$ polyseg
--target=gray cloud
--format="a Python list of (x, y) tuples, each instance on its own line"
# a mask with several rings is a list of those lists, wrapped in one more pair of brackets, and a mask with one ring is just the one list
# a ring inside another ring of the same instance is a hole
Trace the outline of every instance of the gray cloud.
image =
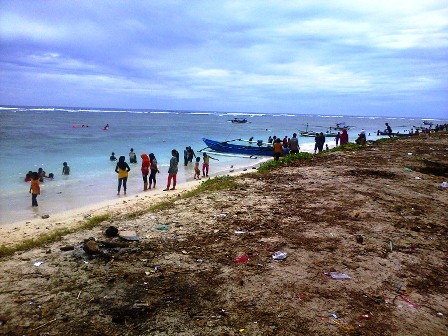
[(384, 114), (401, 111), (411, 116), (421, 116), (423, 112), (443, 117), (448, 116), (447, 86), (448, 7), (444, 1), (408, 1), (399, 5), (389, 1), (300, 1), (226, 1), (217, 3), (213, 1), (101, 1), (51, 2), (39, 1), (4, 1), (0, 2), (0, 104), (11, 104), (145, 108), (167, 108), (272, 112), (280, 108), (292, 113), (334, 113), (333, 106), (339, 106), (338, 114)]

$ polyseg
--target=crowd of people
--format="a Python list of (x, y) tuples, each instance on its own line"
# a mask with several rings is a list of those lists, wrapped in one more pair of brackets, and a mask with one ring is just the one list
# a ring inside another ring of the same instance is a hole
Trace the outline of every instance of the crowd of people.
[[(141, 170), (143, 182), (143, 190), (155, 189), (157, 181), (156, 176), (160, 171), (158, 168), (157, 160), (154, 153), (147, 154), (143, 152), (140, 156), (142, 160), (141, 165)], [(179, 152), (174, 148), (171, 152), (171, 156), (169, 164), (167, 182), (166, 188), (162, 191), (176, 190), (178, 167), (180, 160)], [(131, 168), (126, 162), (125, 156), (120, 156), (116, 165), (115, 170), (118, 175), (118, 184), (117, 193), (119, 196), (122, 188), (125, 195), (126, 194), (127, 186), (127, 181)], [(200, 162), (201, 158), (195, 154), (194, 150), (189, 146), (184, 149), (184, 165), (187, 166), (193, 162), (193, 158), (196, 158), (193, 168), (193, 173), (194, 179), (201, 179)], [(206, 153), (203, 153), (202, 160), (202, 177), (209, 177), (209, 173), (210, 159), (217, 160)], [(129, 153), (129, 162), (136, 164), (137, 162), (137, 157), (132, 147)], [(117, 161), (117, 159), (114, 152), (111, 152), (110, 161)]]

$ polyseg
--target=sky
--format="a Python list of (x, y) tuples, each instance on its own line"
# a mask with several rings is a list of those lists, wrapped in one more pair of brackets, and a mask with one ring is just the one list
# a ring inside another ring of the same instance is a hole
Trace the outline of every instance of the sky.
[(323, 0), (264, 0), (254, 1), (184, 0), (111, 1), (0, 0), (0, 105), (9, 105), (161, 109), (241, 112), (374, 116), (394, 116), (448, 119), (448, 0), (375, 0)]

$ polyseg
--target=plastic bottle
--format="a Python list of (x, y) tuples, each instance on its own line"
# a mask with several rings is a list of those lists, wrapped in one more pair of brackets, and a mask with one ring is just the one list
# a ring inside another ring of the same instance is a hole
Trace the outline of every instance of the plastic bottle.
[(337, 272), (330, 272), (329, 274), (331, 278), (336, 279), (349, 279), (352, 278), (348, 275), (343, 273)]

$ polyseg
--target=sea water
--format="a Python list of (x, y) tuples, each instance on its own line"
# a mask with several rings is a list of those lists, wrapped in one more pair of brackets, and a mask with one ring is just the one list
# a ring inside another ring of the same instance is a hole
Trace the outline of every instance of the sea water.
[[(133, 147), (138, 159), (138, 164), (130, 164), (131, 169), (129, 177), (127, 198), (142, 192), (143, 184), (140, 169), (141, 153), (155, 153), (161, 173), (157, 175), (157, 188), (165, 188), (171, 149), (177, 149), (180, 155), (178, 183), (194, 180), (193, 163), (183, 166), (183, 150), (190, 145), (199, 157), (206, 146), (201, 139), (203, 137), (221, 141), (251, 138), (266, 142), (269, 136), (288, 137), (301, 130), (324, 131), (342, 122), (351, 127), (349, 131), (350, 142), (354, 140), (361, 129), (365, 129), (368, 140), (375, 140), (377, 130), (384, 130), (384, 122), (389, 122), (394, 130), (405, 130), (423, 124), (420, 119), (369, 117), (317, 116), (311, 115), (184, 111), (139, 110), (47, 107), (43, 108), (2, 106), (0, 110), (0, 168), (2, 173), (0, 180), (0, 224), (10, 223), (77, 208), (117, 198), (117, 175), (115, 171), (116, 162), (108, 160), (113, 151), (117, 157), (124, 155), (129, 164), (129, 151)], [(216, 160), (210, 160), (210, 176), (227, 174), (232, 170), (250, 169), (258, 166), (263, 157), (254, 158), (211, 154)], [(23, 180), (28, 171), (36, 171), (42, 167), (47, 174), (54, 173), (54, 180), (45, 179), (41, 186), (42, 192), (38, 199), (39, 209), (32, 209), (28, 183)], [(314, 137), (298, 137), (302, 151), (312, 152), (314, 148)], [(70, 167), (70, 176), (62, 175), (62, 162), (67, 162)], [(235, 117), (248, 118), (248, 123), (236, 124), (229, 121)], [(334, 138), (326, 138), (330, 148), (334, 146)], [(106, 123), (110, 127), (104, 130)]]

